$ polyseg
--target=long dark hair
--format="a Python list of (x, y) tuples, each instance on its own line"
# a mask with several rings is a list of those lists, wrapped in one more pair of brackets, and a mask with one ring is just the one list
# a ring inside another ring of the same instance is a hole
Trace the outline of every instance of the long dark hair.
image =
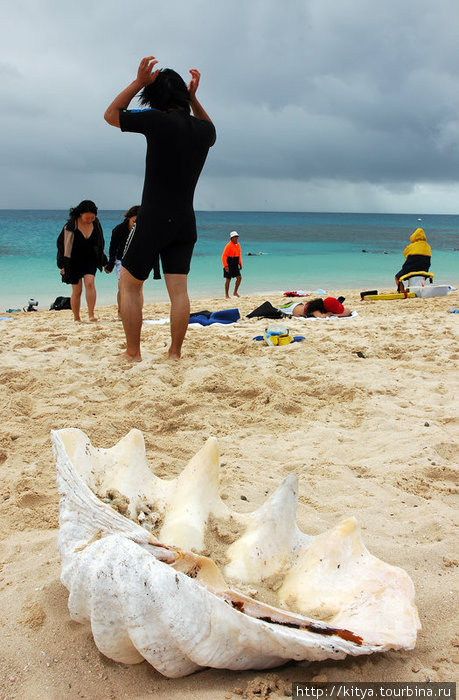
[(190, 113), (190, 97), (188, 89), (185, 83), (179, 74), (175, 71), (168, 68), (160, 70), (155, 80), (150, 84), (144, 87), (140, 96), (140, 103), (159, 110), (166, 111), (170, 109), (179, 109)]
[(129, 208), (123, 215), (125, 220), (127, 220), (134, 216), (137, 216), (140, 205), (134, 205)]
[(96, 205), (93, 201), (89, 200), (84, 200), (74, 208), (70, 208), (69, 213), (69, 217), (78, 218), (81, 214), (86, 213), (94, 213), (97, 217), (98, 210)]
[(319, 311), (325, 314), (326, 312), (325, 306), (322, 298), (316, 298), (307, 303), (305, 306), (304, 312), (306, 317), (311, 316), (314, 311)]
[(84, 200), (74, 208), (70, 208), (69, 213), (69, 217), (67, 227), (70, 230), (74, 230), (77, 221), (80, 216), (84, 213), (93, 213), (97, 217), (98, 210), (96, 205), (93, 201), (89, 200)]

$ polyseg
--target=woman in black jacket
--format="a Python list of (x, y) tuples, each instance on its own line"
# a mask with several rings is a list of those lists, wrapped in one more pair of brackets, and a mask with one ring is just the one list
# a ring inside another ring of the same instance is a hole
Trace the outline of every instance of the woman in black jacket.
[(102, 228), (97, 217), (97, 208), (93, 201), (84, 200), (76, 207), (70, 209), (68, 219), (57, 240), (57, 265), (60, 269), (63, 283), (72, 284), (71, 306), (75, 321), (81, 321), (80, 314), (82, 288), (84, 280), (85, 293), (88, 309), (89, 321), (96, 321), (94, 314), (96, 299), (95, 279), (96, 269), (102, 270), (107, 263), (107, 258), (104, 252), (104, 241)]
[(111, 273), (114, 267), (118, 281), (118, 291), (117, 295), (118, 313), (118, 319), (121, 320), (120, 303), (120, 296), (119, 283), (121, 271), (121, 262), (126, 244), (137, 218), (137, 214), (140, 207), (138, 205), (134, 205), (127, 210), (124, 214), (124, 220), (113, 229), (109, 249), (109, 258), (108, 263), (105, 267), (106, 272)]

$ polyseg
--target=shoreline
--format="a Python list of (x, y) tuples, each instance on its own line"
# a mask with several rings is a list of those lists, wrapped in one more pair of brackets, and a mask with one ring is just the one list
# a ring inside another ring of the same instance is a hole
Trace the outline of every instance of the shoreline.
[[(71, 311), (20, 313), (4, 324), (0, 371), (4, 428), (0, 444), (0, 601), (3, 633), (1, 696), (18, 698), (137, 697), (160, 697), (222, 700), (228, 697), (277, 697), (295, 681), (323, 680), (336, 681), (453, 681), (457, 675), (459, 639), (455, 621), (457, 606), (458, 450), (457, 441), (457, 359), (458, 315), (447, 313), (459, 304), (459, 291), (442, 297), (360, 302), (359, 290), (333, 289), (326, 294), (346, 296), (346, 306), (359, 312), (355, 318), (329, 321), (293, 319), (287, 325), (306, 340), (275, 349), (253, 340), (271, 321), (244, 317), (267, 299), (275, 305), (286, 299), (280, 292), (234, 297), (203, 296), (192, 298), (192, 310), (238, 308), (242, 317), (236, 325), (189, 328), (180, 363), (166, 361), (169, 326), (143, 325), (142, 333), (143, 362), (134, 365), (117, 361), (113, 356), (123, 348), (124, 333), (114, 304), (96, 307), (97, 323), (73, 323)], [(248, 513), (261, 505), (291, 471), (299, 475), (298, 527), (315, 536), (353, 514), (361, 525), (364, 544), (373, 555), (405, 570), (413, 580), (422, 627), (415, 649), (333, 661), (289, 664), (273, 670), (236, 672), (208, 669), (184, 678), (167, 680), (145, 662), (130, 666), (110, 661), (96, 649), (89, 626), (70, 620), (67, 592), (60, 582), (60, 560), (57, 552), (58, 498), (49, 430), (67, 427), (81, 428), (96, 447), (110, 448), (134, 427), (143, 431), (149, 465), (162, 478), (175, 478), (211, 434), (218, 438), (221, 467), (220, 485), (230, 507)], [(169, 302), (146, 303), (144, 318), (168, 317)]]
[[(286, 274), (273, 280), (270, 274), (265, 281), (242, 276), (241, 297), (281, 294), (289, 290), (304, 290), (312, 293), (317, 289), (324, 289), (327, 295), (333, 296), (336, 290), (349, 293), (362, 291), (368, 289), (377, 289), (381, 292), (395, 292), (395, 283), (385, 275), (376, 279), (370, 275), (357, 285), (355, 281), (343, 278), (341, 282), (332, 275), (318, 275), (317, 279), (311, 280), (306, 284), (303, 277)], [(62, 284), (21, 282), (20, 287), (15, 282), (13, 291), (9, 290), (5, 291), (0, 284), (0, 314), (10, 308), (22, 308), (30, 297), (39, 300), (39, 310), (47, 310), (58, 296), (71, 297), (71, 286)], [(213, 298), (224, 297), (224, 285), (223, 278), (217, 282), (201, 284), (198, 275), (190, 276), (188, 288), (190, 299), (198, 301), (202, 298)], [(116, 303), (117, 284), (113, 274), (97, 273), (96, 278), (96, 289), (100, 307)], [(144, 286), (144, 296), (147, 303), (161, 303), (168, 300), (164, 279), (156, 281), (147, 280)], [(459, 288), (459, 274), (456, 270), (454, 275), (437, 274), (434, 279), (434, 284), (446, 284)], [(81, 300), (85, 303), (84, 289)]]
[[(188, 290), (192, 312), (196, 311), (198, 307), (203, 309), (202, 304), (209, 299), (224, 304), (227, 309), (227, 304), (232, 301), (236, 303), (240, 300), (256, 299), (268, 300), (275, 299), (274, 305), (287, 301), (290, 297), (284, 296), (284, 289), (272, 289), (265, 291), (256, 290), (248, 292), (242, 289), (239, 297), (230, 296), (227, 300), (224, 295), (223, 284), (220, 293), (208, 294), (200, 293), (196, 291)], [(316, 287), (307, 288), (303, 287), (291, 287), (292, 291), (299, 290), (307, 293), (298, 297), (299, 300), (317, 296), (344, 296), (348, 299), (355, 299), (356, 303), (360, 304), (360, 292), (369, 289), (377, 288), (380, 294), (392, 294), (397, 291), (393, 285), (379, 285), (354, 287), (334, 285), (332, 289), (328, 286), (322, 288)], [(169, 306), (169, 300), (164, 283), (161, 290), (155, 295), (148, 294), (150, 290), (146, 289), (144, 308)], [(112, 301), (103, 300), (100, 304), (96, 302), (96, 317), (97, 311), (116, 307), (116, 291), (115, 289)], [(0, 315), (14, 317), (25, 312), (20, 304), (17, 308), (17, 313), (11, 313), (7, 311), (8, 306), (0, 302)], [(49, 307), (56, 297), (53, 297), (48, 306), (43, 304), (39, 301), (37, 312), (43, 312), (51, 311)], [(83, 290), (81, 307), (83, 315), (87, 309)], [(456, 288), (451, 285), (451, 290), (445, 298), (452, 297), (456, 294)], [(63, 288), (61, 296), (69, 296), (72, 290)], [(235, 283), (231, 283), (231, 291)], [(24, 298), (24, 305), (28, 300)]]

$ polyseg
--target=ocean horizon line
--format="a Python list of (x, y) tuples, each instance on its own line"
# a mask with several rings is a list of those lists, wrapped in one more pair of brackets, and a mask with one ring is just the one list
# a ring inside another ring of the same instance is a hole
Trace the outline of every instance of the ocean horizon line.
[[(229, 214), (233, 213), (256, 214), (314, 214), (353, 215), (396, 216), (402, 216), (431, 217), (442, 216), (459, 216), (459, 210), (457, 213), (439, 212), (407, 212), (393, 211), (389, 212), (373, 211), (357, 211), (351, 210), (347, 211), (333, 210), (303, 210), (281, 209), (204, 209), (195, 208), (195, 213), (207, 213), (211, 214), (216, 213)], [(68, 211), (69, 207), (27, 207), (23, 208), (19, 207), (0, 207), (0, 212), (31, 212), (35, 211), (44, 212), (57, 212)], [(125, 208), (98, 207), (98, 211), (121, 212)]]

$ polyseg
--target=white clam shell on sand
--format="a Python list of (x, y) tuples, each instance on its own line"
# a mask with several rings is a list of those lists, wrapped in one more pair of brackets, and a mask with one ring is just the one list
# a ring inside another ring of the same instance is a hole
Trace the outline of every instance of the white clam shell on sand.
[(320, 536), (308, 536), (296, 526), (297, 478), (291, 473), (260, 509), (248, 514), (230, 510), (219, 495), (219, 459), (217, 441), (211, 437), (175, 480), (157, 478), (148, 466), (142, 433), (134, 429), (111, 449), (94, 448), (85, 433), (74, 428), (51, 431), (60, 497), (60, 527), (58, 545), (62, 560), (61, 580), (70, 592), (68, 604), (72, 620), (90, 622), (95, 643), (102, 653), (117, 662), (136, 663), (146, 660), (165, 677), (180, 677), (205, 667), (240, 670), (270, 668), (292, 660), (317, 661), (398, 649), (413, 649), (420, 626), (415, 604), (413, 583), (407, 573), (372, 556), (363, 545), (357, 523), (352, 517)]

